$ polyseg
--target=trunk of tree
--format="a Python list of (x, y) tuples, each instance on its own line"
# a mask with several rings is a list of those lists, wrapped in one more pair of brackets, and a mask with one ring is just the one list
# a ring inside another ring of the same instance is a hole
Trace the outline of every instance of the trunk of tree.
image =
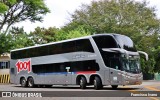
[(6, 29), (4, 33), (5, 34), (7, 34), (8, 30), (12, 24), (9, 24)]

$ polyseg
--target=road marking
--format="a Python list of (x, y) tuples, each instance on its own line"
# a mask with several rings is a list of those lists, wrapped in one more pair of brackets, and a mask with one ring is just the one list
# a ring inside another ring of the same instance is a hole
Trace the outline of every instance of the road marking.
[(158, 98), (152, 97), (148, 97), (151, 98), (153, 100), (160, 100)]
[(146, 88), (151, 90), (160, 92), (160, 90), (149, 86), (143, 86)]
[(151, 85), (145, 85), (148, 86), (155, 87), (160, 86), (160, 84), (155, 84)]

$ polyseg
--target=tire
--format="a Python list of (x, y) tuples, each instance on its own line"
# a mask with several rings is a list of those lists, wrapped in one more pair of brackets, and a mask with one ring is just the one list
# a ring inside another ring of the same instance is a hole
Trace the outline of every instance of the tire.
[(81, 77), (80, 82), (80, 87), (81, 89), (85, 89), (86, 87), (87, 82), (85, 77)]
[(20, 83), (22, 87), (27, 87), (27, 82), (25, 78), (23, 78), (25, 77), (21, 78)]
[(118, 85), (112, 85), (112, 87), (113, 89), (117, 89)]
[(34, 81), (35, 80), (31, 77), (29, 77), (28, 80), (28, 87), (33, 88), (35, 86)]
[(94, 89), (98, 90), (102, 88), (102, 86), (103, 88), (102, 83), (100, 78), (96, 76), (94, 79)]

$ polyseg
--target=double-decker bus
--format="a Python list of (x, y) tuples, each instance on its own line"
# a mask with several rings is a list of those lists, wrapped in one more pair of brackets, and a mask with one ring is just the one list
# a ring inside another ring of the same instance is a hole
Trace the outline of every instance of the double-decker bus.
[(54, 85), (80, 85), (80, 88), (85, 89), (87, 85), (94, 85), (94, 89), (101, 89), (105, 85), (110, 85), (114, 88), (116, 88), (120, 85), (136, 85), (142, 83), (143, 76), (141, 71), (140, 62), (140, 58), (139, 54), (134, 45), (132, 40), (128, 37), (124, 35), (116, 34), (95, 34), (97, 35), (92, 35), (79, 38), (72, 39), (56, 42), (34, 46), (13, 50), (11, 52), (10, 70), (11, 78), (11, 83), (17, 84), (21, 84), (22, 87), (33, 87), (39, 85), (51, 86)]

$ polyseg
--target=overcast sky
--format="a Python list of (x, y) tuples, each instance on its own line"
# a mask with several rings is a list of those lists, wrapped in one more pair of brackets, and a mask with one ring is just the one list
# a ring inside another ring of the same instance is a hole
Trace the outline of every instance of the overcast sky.
[[(37, 26), (46, 28), (50, 27), (54, 27), (54, 26), (58, 28), (59, 28), (67, 23), (69, 19), (70, 18), (69, 13), (73, 13), (76, 9), (80, 8), (80, 7), (82, 3), (85, 4), (90, 4), (92, 0), (45, 0), (45, 2), (48, 8), (50, 9), (51, 13), (48, 14), (44, 16), (44, 20), (41, 24), (40, 22), (32, 23), (28, 21), (27, 21), (20, 23), (16, 24), (16, 26), (21, 26), (19, 27), (23, 26), (25, 31), (27, 32), (34, 31), (34, 28), (39, 27)], [(160, 18), (160, 0), (146, 0), (150, 2), (150, 6), (156, 6), (157, 10), (156, 12), (159, 18)], [(135, 0), (138, 1), (143, 1), (141, 0)]]

